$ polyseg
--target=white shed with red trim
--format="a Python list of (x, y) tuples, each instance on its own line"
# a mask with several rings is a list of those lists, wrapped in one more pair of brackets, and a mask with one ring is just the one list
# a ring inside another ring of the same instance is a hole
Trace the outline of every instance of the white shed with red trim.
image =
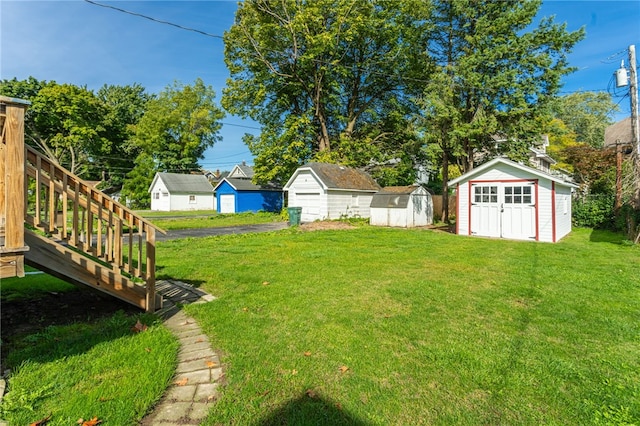
[(456, 218), (456, 233), (462, 235), (471, 235), (511, 239), (556, 242), (571, 231), (571, 210), (572, 192), (577, 186), (558, 177), (504, 158), (496, 158), (475, 168), (469, 172), (449, 182), (449, 187), (455, 188), (457, 205)]

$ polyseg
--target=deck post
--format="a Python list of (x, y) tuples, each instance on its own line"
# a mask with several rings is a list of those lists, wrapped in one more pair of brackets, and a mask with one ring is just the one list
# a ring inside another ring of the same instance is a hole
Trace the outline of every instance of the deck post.
[[(156, 309), (156, 299), (155, 276), (155, 229), (146, 225), (146, 312), (154, 312)], [(142, 223), (141, 226), (145, 226)]]
[(0, 108), (3, 121), (2, 132), (2, 154), (0, 171), (3, 175), (0, 179), (0, 226), (4, 240), (0, 248), (2, 276), (24, 276), (24, 252), (28, 250), (24, 238), (24, 223), (26, 211), (24, 124), (25, 111), (30, 102), (23, 100), (0, 96)]

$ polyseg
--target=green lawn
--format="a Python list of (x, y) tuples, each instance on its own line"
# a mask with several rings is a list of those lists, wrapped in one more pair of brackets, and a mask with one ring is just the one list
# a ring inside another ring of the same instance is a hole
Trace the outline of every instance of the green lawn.
[(160, 274), (198, 284), (219, 299), (209, 304), (187, 307), (222, 352), (228, 381), (221, 398), (212, 409), (207, 424), (421, 424), (640, 424), (640, 277), (637, 270), (640, 248), (621, 244), (619, 236), (581, 229), (557, 244), (521, 242), (468, 238), (429, 231), (363, 227), (347, 231), (298, 232), (293, 230), (263, 235), (243, 235), (161, 243), (158, 250)]
[[(187, 281), (219, 297), (210, 304), (185, 306), (221, 352), (226, 376), (220, 400), (212, 405), (206, 424), (262, 425), (267, 424), (311, 425), (520, 424), (640, 424), (640, 247), (624, 244), (617, 234), (580, 229), (556, 244), (507, 241), (462, 237), (435, 231), (390, 229), (363, 226), (348, 230), (304, 232), (297, 227), (270, 233), (168, 241), (157, 244), (158, 277)], [(100, 376), (105, 387), (120, 381), (119, 365), (133, 356), (114, 350), (109, 359), (115, 370)], [(63, 401), (62, 395), (47, 393), (59, 381), (42, 370), (39, 384), (45, 395), (38, 397), (52, 406)], [(92, 357), (104, 353), (103, 345), (88, 343), (83, 368), (93, 368)], [(60, 370), (81, 371), (73, 357), (59, 358)], [(137, 398), (123, 401), (121, 409), (130, 411)], [(93, 411), (108, 424), (124, 424)], [(29, 418), (34, 421), (47, 415), (46, 409)], [(57, 345), (54, 335), (49, 336), (48, 345)], [(25, 364), (24, 370), (36, 369), (33, 364)]]
[(255, 213), (220, 214), (213, 211), (195, 211), (173, 212), (141, 211), (138, 213), (162, 229), (167, 230), (193, 228), (200, 228), (223, 227), (286, 221), (287, 218), (278, 213), (261, 212)]
[[(28, 329), (20, 326), (10, 331), (3, 322), (2, 335), (3, 350), (10, 348), (1, 370), (11, 369), (7, 390), (0, 405), (0, 419), (8, 421), (8, 425), (29, 425), (49, 417), (48, 425), (75, 425), (81, 417), (87, 420), (97, 417), (107, 425), (134, 425), (157, 402), (170, 382), (175, 370), (178, 347), (177, 339), (165, 328), (156, 316), (148, 314), (125, 314), (122, 310), (108, 316), (95, 317), (99, 307), (92, 311), (87, 307), (85, 320), (63, 325), (50, 325), (38, 328), (34, 325), (47, 320), (42, 317), (54, 313), (51, 306), (41, 300), (51, 293), (64, 294), (50, 303), (63, 304), (79, 292), (78, 288), (45, 274), (35, 274), (20, 278), (3, 279), (0, 285), (2, 309), (11, 311), (8, 304), (20, 302), (37, 303), (48, 312), (36, 311)], [(135, 327), (138, 321), (148, 327), (139, 333)], [(60, 315), (67, 311), (60, 309)]]

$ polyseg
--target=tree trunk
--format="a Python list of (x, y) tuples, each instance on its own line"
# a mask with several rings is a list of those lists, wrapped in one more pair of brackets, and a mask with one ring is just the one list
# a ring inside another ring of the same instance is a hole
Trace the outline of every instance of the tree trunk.
[(449, 156), (448, 149), (443, 149), (442, 166), (442, 179), (443, 183), (442, 190), (443, 199), (442, 208), (442, 221), (449, 224), (449, 205), (448, 184), (448, 180)]

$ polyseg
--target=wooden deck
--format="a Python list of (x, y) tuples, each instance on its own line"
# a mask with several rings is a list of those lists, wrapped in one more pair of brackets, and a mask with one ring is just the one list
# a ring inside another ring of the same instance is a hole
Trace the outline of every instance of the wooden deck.
[(0, 278), (24, 276), (24, 263), (77, 285), (85, 285), (119, 298), (148, 311), (155, 311), (162, 303), (155, 290), (155, 234), (163, 231), (24, 143), (24, 117), (28, 102), (0, 96), (0, 123), (2, 127), (0, 149)]

